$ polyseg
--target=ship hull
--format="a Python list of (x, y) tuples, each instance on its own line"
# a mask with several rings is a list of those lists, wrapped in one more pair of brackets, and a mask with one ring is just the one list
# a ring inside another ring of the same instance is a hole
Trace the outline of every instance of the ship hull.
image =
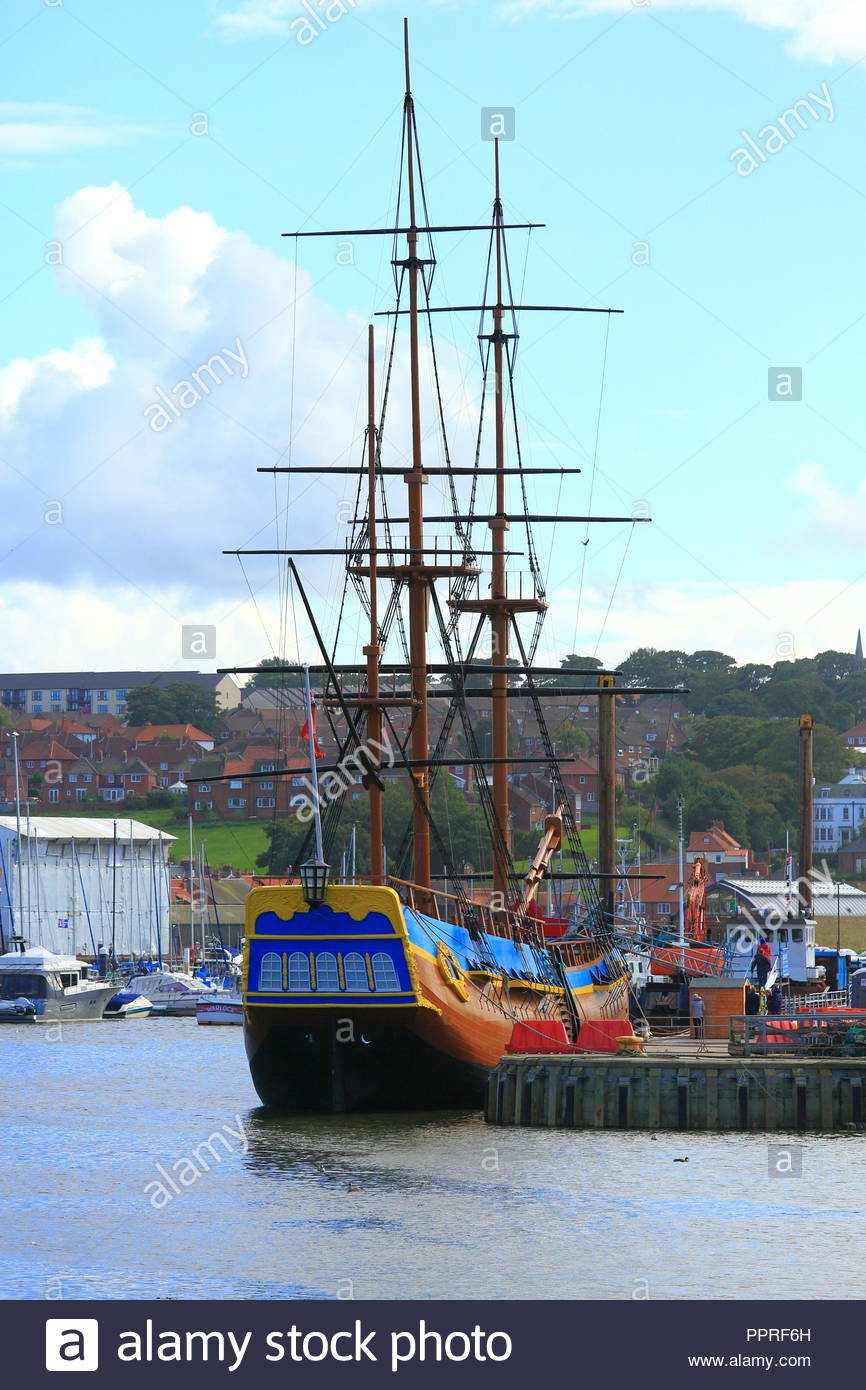
[[(476, 933), (405, 907), (390, 888), (337, 888), (330, 890), (328, 908), (308, 910), (296, 889), (256, 889), (249, 896), (244, 972), (244, 1022), (246, 1047), (253, 1083), (263, 1104), (293, 1110), (327, 1113), (476, 1108), (482, 1104), (488, 1075), (507, 1050), (516, 1022), (531, 1026), (567, 1020), (566, 986), (548, 951), (512, 939)], [(597, 1019), (611, 1008), (610, 988), (599, 984), (599, 960), (570, 968), (567, 989), (582, 1019)]]
[(300, 1112), (345, 1113), (461, 1109), (477, 1109), (482, 1103), (489, 1067), (450, 1054), (424, 1041), (410, 1027), (366, 1024), (353, 1041), (338, 1038), (336, 1022), (319, 1022), (309, 1027), (293, 1023), (248, 1023), (245, 1029), (250, 1073), (258, 1096), (264, 1105)]

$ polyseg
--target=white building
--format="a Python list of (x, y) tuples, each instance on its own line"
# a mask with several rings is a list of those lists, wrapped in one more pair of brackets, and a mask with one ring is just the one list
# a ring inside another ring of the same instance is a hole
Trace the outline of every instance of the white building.
[(15, 816), (0, 816), (0, 923), (5, 950), (12, 935), (22, 935), (29, 944), (62, 953), (92, 957), (100, 943), (114, 947), (117, 957), (156, 953), (159, 945), (166, 951), (169, 939), (170, 873), (167, 854), (174, 837), (136, 821), (63, 817), (22, 817), (19, 847)]
[(816, 785), (813, 800), (813, 832), (815, 857), (819, 860), (822, 852), (832, 853), (859, 835), (866, 815), (866, 774), (851, 768), (847, 775), (834, 785)]

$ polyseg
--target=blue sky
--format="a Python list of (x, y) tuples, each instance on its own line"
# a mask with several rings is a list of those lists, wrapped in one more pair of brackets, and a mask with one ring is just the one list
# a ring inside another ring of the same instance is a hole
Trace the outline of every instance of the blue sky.
[[(544, 230), (512, 236), (512, 265), (529, 301), (614, 306), (602, 382), (606, 318), (523, 319), (520, 384), (524, 440), (534, 462), (582, 466), (580, 480), (534, 484), (534, 505), (559, 512), (652, 513), (652, 526), (594, 528), (586, 548), (562, 526), (538, 531), (552, 601), (544, 654), (582, 650), (614, 663), (636, 645), (721, 647), (742, 659), (769, 660), (852, 643), (866, 612), (866, 433), (862, 413), (866, 309), (863, 267), (866, 182), (862, 169), (866, 19), (852, 0), (825, 14), (813, 0), (657, 0), (653, 3), (412, 2), (414, 81), (430, 207), (436, 221), (483, 221), (489, 212), (491, 146), (480, 139), (481, 106), (514, 107), (517, 139), (503, 147), (506, 208), (514, 219), (546, 222)], [(362, 430), (363, 336), (370, 313), (388, 306), (389, 273), (380, 243), (358, 241), (346, 266), (326, 243), (302, 243), (297, 269), (282, 231), (384, 223), (392, 207), (401, 97), (401, 5), (360, 0), (308, 42), (300, 0), (192, 0), (125, 7), (99, 0), (6, 0), (0, 30), (6, 85), (0, 109), (0, 223), (5, 254), (0, 295), (0, 612), (8, 669), (155, 665), (183, 670), (179, 631), (184, 622), (217, 626), (217, 664), (245, 663), (295, 641), (271, 563), (250, 564), (246, 579), (221, 550), (252, 541), (339, 544), (343, 478), (277, 492), (253, 470), (278, 460), (292, 435), (296, 462), (356, 459)], [(469, 450), (477, 375), (472, 323), (441, 318), (455, 452)], [(201, 363), (240, 342), (246, 363), (158, 434), (145, 410)], [(483, 238), (441, 241), (437, 303), (471, 302), (481, 289)], [(325, 628), (333, 625), (340, 579), (334, 566), (310, 571)], [(801, 368), (803, 401), (768, 401), (769, 369)], [(397, 389), (393, 446), (399, 453), (406, 410)], [(742, 146), (762, 152), (745, 175)]]

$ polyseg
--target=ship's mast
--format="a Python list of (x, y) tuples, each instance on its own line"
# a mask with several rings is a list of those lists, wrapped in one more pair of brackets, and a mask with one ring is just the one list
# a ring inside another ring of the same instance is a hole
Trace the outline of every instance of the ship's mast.
[[(371, 324), (368, 333), (368, 422), (367, 431), (370, 642), (363, 650), (367, 660), (367, 691), (370, 702), (367, 719), (368, 745), (372, 758), (376, 758), (375, 750), (381, 747), (382, 727), (382, 708), (379, 702), (380, 686), (380, 659), (383, 652), (378, 640), (378, 574), (376, 508), (376, 471), (378, 440), (375, 411), (375, 351), (374, 330)], [(374, 772), (369, 788), (371, 877), (375, 884), (381, 884), (384, 878), (382, 788)]]
[(494, 811), (502, 834), (494, 841), (494, 891), (499, 894), (502, 907), (507, 904), (510, 885), (510, 852), (508, 738), (507, 667), (510, 617), (506, 604), (507, 590), (505, 538), (509, 525), (506, 510), (505, 479), (505, 420), (503, 264), (503, 220), (500, 181), (499, 141), (495, 140), (495, 191), (494, 214), (496, 263), (496, 305), (492, 308), (495, 392), (495, 441), (496, 495), (495, 514), (488, 523), (492, 534), (491, 605), (492, 665), (497, 668), (492, 676), (492, 713), (493, 795)]
[[(407, 486), (410, 562), (408, 567), (410, 687), (413, 702), (411, 748), (413, 761), (420, 762), (429, 758), (427, 682), (427, 578), (424, 565), (423, 489), (425, 482), (422, 465), (418, 296), (421, 262), (419, 258), (415, 179), (415, 123), (410, 68), (408, 18), (404, 22), (404, 42), (406, 89), (404, 107), (409, 213), (406, 260), (402, 263), (408, 275), (409, 303), (412, 465), (405, 478)], [(425, 767), (417, 767), (414, 773), (416, 791), (413, 804), (414, 881), (421, 889), (429, 889), (431, 881), (429, 808), (429, 774)]]

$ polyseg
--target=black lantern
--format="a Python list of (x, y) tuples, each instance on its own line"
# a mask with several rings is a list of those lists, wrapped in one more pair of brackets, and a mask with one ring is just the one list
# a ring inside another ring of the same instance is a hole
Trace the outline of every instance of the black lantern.
[(301, 865), (299, 871), (304, 898), (310, 906), (314, 907), (323, 903), (330, 876), (330, 866), (321, 859), (311, 859)]

